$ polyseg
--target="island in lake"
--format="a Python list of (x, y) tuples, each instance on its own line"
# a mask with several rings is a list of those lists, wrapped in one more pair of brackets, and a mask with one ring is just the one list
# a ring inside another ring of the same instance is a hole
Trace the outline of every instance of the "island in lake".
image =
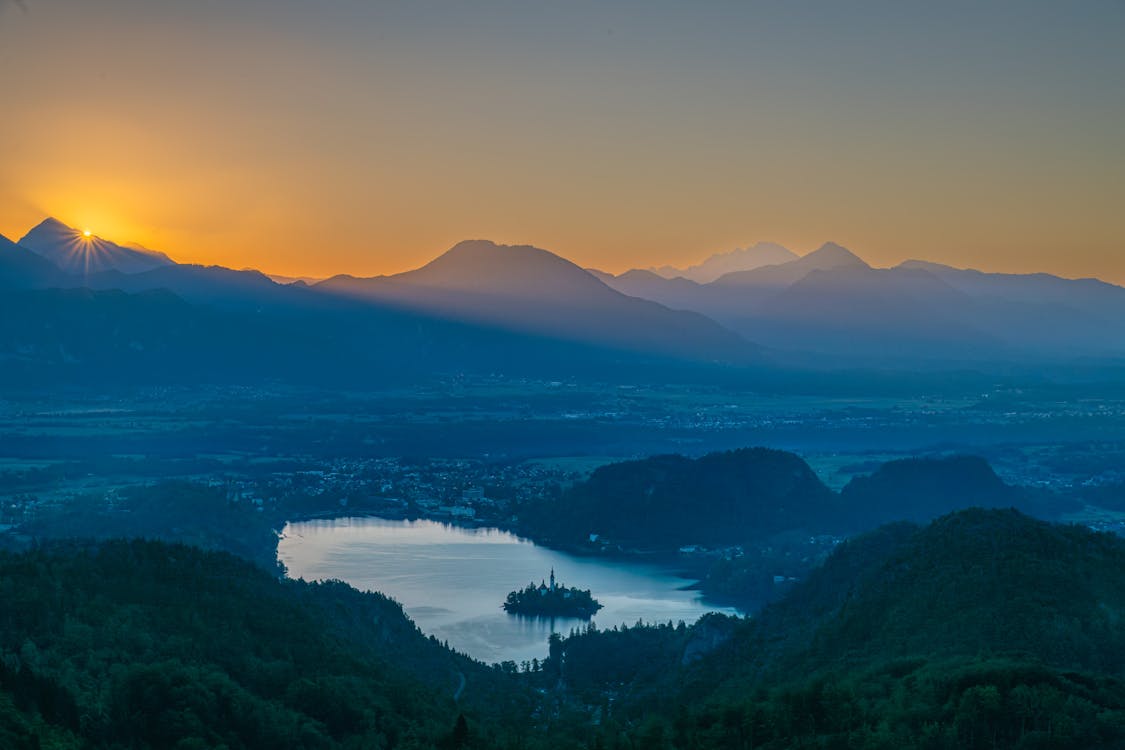
[(551, 569), (549, 584), (543, 581), (537, 586), (532, 582), (525, 589), (511, 592), (502, 606), (508, 613), (521, 615), (536, 616), (590, 618), (603, 606), (591, 595), (591, 591), (564, 587), (556, 581), (554, 570)]

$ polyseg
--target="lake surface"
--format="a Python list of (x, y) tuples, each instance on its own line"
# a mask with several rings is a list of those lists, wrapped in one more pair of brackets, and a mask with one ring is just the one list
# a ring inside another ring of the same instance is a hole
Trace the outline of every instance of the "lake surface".
[(714, 610), (736, 615), (736, 610), (706, 605), (697, 591), (686, 589), (692, 582), (659, 565), (578, 557), (543, 547), (496, 528), (470, 529), (429, 521), (400, 521), (366, 517), (308, 521), (286, 524), (277, 553), (291, 577), (309, 580), (340, 579), (361, 590), (377, 591), (397, 600), (422, 631), (479, 660), (490, 663), (509, 660), (518, 662), (547, 656), (547, 639), (552, 630), (567, 635), (574, 628), (584, 626), (587, 621), (565, 618), (549, 620), (511, 616), (500, 608), (508, 592), (547, 578), (552, 566), (561, 584), (590, 590), (604, 607), (593, 619), (600, 629), (638, 622), (693, 622), (703, 614)]

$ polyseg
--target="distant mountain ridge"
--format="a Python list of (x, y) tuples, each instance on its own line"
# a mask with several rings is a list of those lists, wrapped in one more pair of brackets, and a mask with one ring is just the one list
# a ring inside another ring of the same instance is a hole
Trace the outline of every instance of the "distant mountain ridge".
[(556, 254), (528, 245), (504, 246), (485, 240), (463, 241), (420, 268), (400, 274), (362, 279), (342, 274), (323, 281), (282, 284), (258, 271), (175, 263), (167, 255), (94, 237), (47, 218), (16, 243), (0, 240), (0, 288), (22, 290), (83, 288), (134, 293), (168, 291), (196, 305), (285, 316), (389, 314), (414, 315), (553, 341), (695, 362), (742, 366), (767, 364), (815, 370), (857, 368), (957, 369), (1074, 361), (1125, 361), (1125, 288), (1093, 279), (1071, 280), (1043, 274), (992, 274), (911, 260), (893, 268), (873, 268), (849, 248), (830, 242), (804, 256), (769, 265), (756, 264), (793, 255), (770, 242), (718, 256), (685, 270), (701, 279), (740, 265), (708, 282), (636, 269), (617, 275), (583, 269)]
[(829, 242), (809, 254), (784, 263), (728, 273), (714, 281), (718, 285), (762, 288), (783, 287), (796, 283), (813, 271), (825, 271), (845, 269), (871, 269), (868, 264), (848, 249), (835, 243)]
[(624, 349), (647, 350), (673, 356), (749, 363), (758, 353), (753, 345), (701, 314), (671, 310), (658, 303), (621, 294), (575, 264), (545, 250), (528, 246), (503, 246), (482, 239), (461, 242), (422, 268), (395, 275), (363, 279), (349, 276), (336, 276), (313, 286), (316, 291), (365, 299), (408, 309), (564, 339), (589, 341)]
[(827, 243), (813, 253), (786, 263), (727, 274), (705, 285), (681, 278), (667, 279), (649, 271), (635, 270), (601, 279), (623, 293), (657, 301), (675, 309), (692, 310), (705, 314), (750, 340), (775, 351), (791, 353), (795, 361), (814, 368), (829, 360), (840, 366), (889, 366), (960, 367), (991, 363), (1091, 357), (1125, 357), (1125, 288), (1092, 279), (1065, 279), (1045, 274), (992, 274), (912, 260), (890, 269), (873, 268), (857, 255), (836, 243)]
[[(174, 263), (133, 273), (110, 269), (95, 273), (67, 274), (42, 256), (7, 241), (0, 248), (0, 326), (0, 380), (13, 383), (52, 382), (184, 382), (248, 382), (264, 378), (295, 382), (392, 382), (442, 373), (471, 372), (560, 377), (567, 373), (634, 372), (642, 366), (664, 368), (675, 362), (693, 366), (722, 360), (746, 364), (757, 355), (753, 346), (699, 314), (672, 312), (655, 303), (620, 295), (574, 265), (543, 250), (503, 249), (488, 243), (465, 243), (450, 256), (390, 284), (393, 293), (369, 295), (364, 281), (339, 278), (332, 283), (357, 283), (362, 294), (314, 288), (305, 284), (279, 285), (261, 273)], [(487, 259), (498, 260), (510, 275), (469, 273)], [(517, 276), (521, 267), (535, 268), (535, 279), (523, 284)]]

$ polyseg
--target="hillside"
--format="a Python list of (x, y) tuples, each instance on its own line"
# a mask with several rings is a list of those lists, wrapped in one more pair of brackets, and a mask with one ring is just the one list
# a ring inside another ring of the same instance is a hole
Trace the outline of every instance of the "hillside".
[(667, 455), (604, 465), (558, 498), (527, 510), (525, 532), (567, 545), (585, 542), (591, 534), (647, 549), (674, 549), (687, 545), (720, 546), (759, 542), (784, 533), (858, 533), (892, 521), (927, 522), (943, 514), (970, 507), (1014, 507), (1050, 519), (1075, 508), (1062, 497), (1048, 493), (1037, 493), (1005, 484), (982, 457), (965, 455), (897, 460), (880, 465), (872, 474), (856, 476), (838, 495), (824, 485), (802, 458), (793, 453), (763, 448), (748, 448), (691, 458), (680, 455)]
[[(929, 658), (988, 654), (1031, 658), (1053, 667), (1102, 671), (1125, 676), (1125, 633), (1118, 625), (1125, 603), (1125, 540), (1081, 528), (1037, 521), (1012, 510), (971, 509), (947, 515), (912, 533), (893, 528), (846, 544), (794, 594), (764, 613), (745, 641), (787, 639), (788, 646), (757, 651), (755, 659), (767, 673), (797, 665), (807, 672), (848, 668), (884, 660), (922, 656)], [(804, 642), (790, 637), (796, 629), (811, 634)], [(843, 570), (850, 584), (841, 587)]]
[[(312, 748), (357, 747), (424, 747), (448, 741), (461, 712), (475, 729), (503, 711), (511, 723), (519, 713), (519, 693), (496, 672), (454, 654), (419, 633), (396, 603), (375, 594), (362, 594), (339, 583), (313, 584), (281, 580), (227, 555), (153, 542), (117, 542), (96, 545), (64, 544), (16, 555), (0, 552), (0, 593), (5, 603), (0, 630), (0, 737), (30, 733), (42, 746), (163, 748), (230, 747)], [(459, 706), (452, 698), (463, 676), (466, 686)]]
[(544, 505), (527, 513), (528, 532), (566, 544), (583, 543), (591, 533), (641, 548), (675, 549), (683, 545), (734, 545), (786, 530), (834, 525), (839, 511), (834, 494), (823, 485), (804, 461), (794, 454), (762, 448), (751, 448), (707, 455), (695, 460), (675, 454), (607, 465), (595, 470), (588, 481), (575, 486), (558, 501)]
[(943, 458), (916, 458), (893, 461), (883, 464), (873, 474), (854, 478), (841, 490), (841, 501), (854, 528), (866, 529), (894, 521), (926, 522), (952, 511), (972, 506), (987, 507), (1004, 507), (1024, 505), (1028, 502), (1026, 494), (1004, 483), (983, 458), (972, 456), (952, 456)]
[(0, 552), (0, 741), (7, 747), (526, 747), (656, 747), (1063, 748), (1118, 747), (1125, 739), (1125, 659), (1125, 541), (1113, 536), (1035, 521), (1014, 511), (973, 509), (946, 516), (923, 528), (901, 522), (849, 540), (783, 600), (747, 621), (710, 614), (695, 624), (589, 629), (553, 641), (539, 670), (519, 675), (473, 663), (420, 634), (392, 601), (338, 584), (283, 581), (229, 555), (155, 542), (55, 543), (21, 554)]
[[(758, 617), (741, 623), (705, 621), (691, 629), (654, 628), (577, 635), (561, 644), (562, 675), (584, 698), (608, 689), (628, 698), (616, 710), (615, 720), (634, 727), (634, 737), (653, 736), (676, 747), (1051, 748), (1119, 747), (1125, 740), (1125, 636), (1119, 624), (1125, 603), (1125, 542), (1117, 537), (1036, 521), (1011, 510), (976, 510), (948, 515), (921, 529), (904, 523), (887, 527), (843, 544), (814, 575)], [(702, 659), (683, 658), (701, 643), (710, 643)], [(648, 664), (663, 664), (663, 679), (654, 675)], [(638, 673), (648, 677), (644, 686), (632, 681)]]

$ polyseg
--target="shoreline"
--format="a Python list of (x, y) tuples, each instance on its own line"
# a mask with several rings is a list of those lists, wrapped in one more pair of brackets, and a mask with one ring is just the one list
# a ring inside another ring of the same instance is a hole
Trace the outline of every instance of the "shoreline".
[[(678, 554), (653, 550), (619, 551), (610, 552), (593, 550), (587, 546), (562, 544), (552, 539), (531, 536), (512, 526), (496, 520), (480, 519), (465, 520), (445, 515), (437, 515), (353, 510), (327, 510), (329, 511), (301, 512), (287, 517), (275, 531), (278, 543), (287, 524), (315, 521), (328, 521), (346, 518), (371, 518), (389, 521), (428, 521), (462, 529), (493, 529), (514, 535), (539, 547), (581, 558), (615, 562), (652, 564), (667, 568), (669, 572), (690, 582), (679, 590), (699, 592), (704, 605), (737, 610), (745, 618), (761, 607), (749, 607), (743, 602), (709, 593), (704, 583), (703, 566), (698, 563), (692, 565)], [(285, 569), (277, 555), (279, 546), (275, 543), (274, 555), (279, 566)], [(288, 576), (287, 572), (281, 572), (282, 577)]]

